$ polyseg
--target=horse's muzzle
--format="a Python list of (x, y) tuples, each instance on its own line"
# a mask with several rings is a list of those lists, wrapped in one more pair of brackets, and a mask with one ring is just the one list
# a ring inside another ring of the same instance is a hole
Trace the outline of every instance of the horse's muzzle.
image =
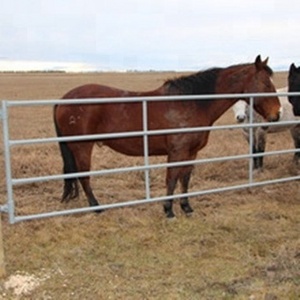
[(236, 118), (237, 122), (239, 123), (243, 123), (245, 120), (245, 116), (243, 115), (238, 115)]
[(268, 122), (277, 122), (280, 118), (281, 114), (279, 111), (278, 113), (274, 115), (270, 115), (267, 119)]

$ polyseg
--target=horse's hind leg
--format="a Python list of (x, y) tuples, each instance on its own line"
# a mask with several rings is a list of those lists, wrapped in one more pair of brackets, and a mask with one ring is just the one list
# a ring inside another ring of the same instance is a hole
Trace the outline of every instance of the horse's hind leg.
[[(186, 173), (182, 176), (180, 178), (181, 185), (183, 194), (188, 192), (188, 188), (192, 170), (192, 167), (189, 167)], [(185, 196), (180, 199), (180, 205), (185, 214), (189, 215), (193, 213), (193, 210), (189, 203), (188, 198), (189, 197)]]
[(88, 199), (89, 205), (92, 206), (98, 206), (99, 204), (93, 193), (93, 192), (90, 186), (90, 177), (81, 177), (83, 178), (79, 178), (81, 184), (86, 195)]
[[(77, 142), (79, 143), (74, 143), (70, 144), (70, 148), (72, 148), (72, 149), (76, 163), (78, 172), (86, 172), (90, 171), (91, 165), (91, 158), (94, 142)], [(87, 197), (90, 206), (98, 206), (99, 204), (93, 193), (90, 183), (90, 176), (84, 176), (86, 177), (82, 177), (78, 178), (80, 182), (85, 194)]]

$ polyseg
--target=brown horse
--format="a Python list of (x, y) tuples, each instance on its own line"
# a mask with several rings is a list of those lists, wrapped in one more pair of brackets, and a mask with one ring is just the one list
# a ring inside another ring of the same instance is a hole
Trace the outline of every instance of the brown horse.
[[(95, 84), (84, 85), (76, 88), (64, 95), (63, 99), (114, 97), (150, 96), (173, 95), (198, 95), (239, 93), (276, 92), (271, 80), (272, 71), (267, 65), (267, 59), (263, 62), (259, 55), (253, 63), (237, 65), (226, 68), (216, 68), (171, 80), (166, 81), (162, 86), (155, 90), (147, 92), (132, 92)], [(142, 106), (141, 102), (127, 103), (111, 103), (99, 104), (83, 104), (57, 105), (54, 109), (54, 121), (58, 136), (87, 135), (91, 134), (142, 131)], [(190, 127), (210, 126), (230, 107), (239, 99), (221, 99), (217, 100), (156, 101), (148, 102), (148, 129), (151, 130)], [(195, 160), (198, 151), (206, 145), (209, 137), (209, 130), (193, 133), (184, 133), (156, 135), (149, 136), (149, 155), (167, 155), (168, 162)], [(91, 166), (91, 158), (93, 146), (98, 141), (92, 140), (85, 141), (59, 142), (64, 165), (64, 173), (71, 173), (89, 171)], [(116, 151), (130, 156), (144, 156), (143, 137), (129, 137), (101, 140), (101, 142)], [(187, 193), (193, 165), (167, 168), (166, 182), (167, 188), (167, 195), (173, 195), (178, 180), (180, 181), (183, 193)], [(99, 205), (90, 186), (90, 178), (86, 177), (64, 179), (64, 190), (62, 201), (67, 201), (78, 196), (78, 180), (79, 180), (91, 206)], [(277, 121), (279, 117), (280, 105), (278, 97), (255, 98), (254, 107), (267, 121)], [(193, 213), (186, 196), (180, 199), (181, 208), (186, 214)], [(174, 217), (171, 199), (164, 202), (164, 210), (167, 217)]]

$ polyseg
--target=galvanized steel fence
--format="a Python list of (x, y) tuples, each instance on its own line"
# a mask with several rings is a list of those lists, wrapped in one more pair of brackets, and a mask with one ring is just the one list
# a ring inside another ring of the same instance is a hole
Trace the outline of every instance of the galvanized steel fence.
[[(148, 130), (147, 109), (147, 103), (150, 101), (186, 100), (206, 100), (217, 101), (221, 98), (249, 98), (252, 113), (253, 101), (255, 97), (279, 96), (296, 95), (300, 93), (270, 93), (266, 94), (239, 94), (186, 96), (172, 96), (150, 97), (116, 98), (57, 100), (2, 101), (2, 108), (1, 115), (3, 126), (3, 136), (7, 197), (6, 201), (0, 208), (2, 212), (8, 213), (10, 223), (13, 223), (22, 221), (85, 212), (94, 211), (96, 207), (88, 207), (26, 215), (17, 215), (15, 211), (14, 190), (16, 186), (47, 181), (60, 180), (67, 178), (113, 174), (132, 171), (140, 171), (144, 172), (145, 184), (145, 198), (134, 200), (102, 205), (96, 208), (103, 209), (107, 209), (161, 201), (171, 199), (177, 199), (183, 196), (193, 197), (212, 193), (229, 191), (259, 186), (276, 183), (280, 183), (300, 179), (300, 175), (255, 182), (253, 178), (252, 158), (256, 156), (278, 155), (282, 154), (299, 152), (300, 149), (289, 149), (277, 151), (270, 151), (263, 154), (252, 154), (252, 147), (253, 144), (252, 133), (253, 128), (263, 126), (271, 126), (300, 124), (300, 121), (293, 121), (270, 123), (253, 123), (253, 117), (250, 118), (250, 123), (246, 124), (239, 124), (205, 127), (180, 128), (159, 130)], [(41, 138), (29, 139), (11, 139), (9, 131), (10, 126), (9, 113), (10, 107), (35, 106), (53, 106), (57, 104), (89, 104), (106, 103), (112, 101), (121, 103), (142, 102), (143, 128), (141, 131), (129, 132), (122, 132), (111, 134), (101, 134), (78, 136)], [(135, 166), (75, 173), (23, 178), (16, 178), (12, 176), (11, 154), (11, 147), (18, 146), (51, 143), (65, 141), (65, 142), (117, 138), (122, 138), (124, 137), (142, 137), (144, 148), (144, 164), (140, 166)], [(250, 137), (249, 152), (246, 154), (185, 161), (171, 163), (149, 164), (148, 141), (148, 137), (155, 135), (181, 133), (189, 133), (203, 131), (208, 131), (234, 129), (240, 128), (249, 128), (250, 132)], [(243, 159), (249, 159), (248, 182), (244, 184), (235, 185), (212, 189), (195, 191), (184, 194), (176, 194), (172, 196), (155, 197), (151, 197), (151, 188), (149, 171), (156, 169), (194, 164), (211, 163)]]

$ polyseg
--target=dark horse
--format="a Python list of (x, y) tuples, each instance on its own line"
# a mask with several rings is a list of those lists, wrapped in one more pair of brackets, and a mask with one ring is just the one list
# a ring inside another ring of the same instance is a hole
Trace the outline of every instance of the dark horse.
[[(122, 90), (111, 87), (94, 84), (83, 85), (72, 90), (63, 96), (63, 99), (118, 97), (177, 95), (223, 94), (253, 92), (276, 92), (271, 79), (272, 71), (267, 65), (267, 59), (263, 62), (259, 55), (253, 63), (237, 65), (226, 68), (216, 68), (171, 80), (166, 81), (162, 86), (155, 90), (146, 92), (135, 92)], [(97, 104), (56, 105), (54, 109), (54, 121), (58, 136), (88, 135), (90, 134), (142, 131), (142, 106), (141, 102), (127, 103), (111, 103)], [(210, 126), (230, 107), (239, 99), (221, 99), (217, 100), (156, 101), (148, 102), (148, 130), (189, 127)], [(169, 162), (195, 160), (198, 151), (206, 145), (209, 137), (209, 130), (195, 133), (169, 134), (149, 136), (149, 155), (167, 155)], [(64, 165), (64, 173), (71, 173), (89, 171), (91, 166), (91, 158), (93, 146), (97, 141), (93, 140), (83, 141), (63, 142), (59, 143)], [(130, 156), (143, 156), (143, 137), (132, 137), (101, 140), (101, 142), (116, 151)], [(183, 193), (187, 193), (191, 174), (193, 168), (192, 164), (178, 167), (168, 167), (166, 177), (167, 195), (173, 195), (178, 180), (180, 181)], [(79, 180), (91, 206), (99, 205), (90, 186), (90, 177), (65, 179), (62, 201), (67, 201), (78, 196), (78, 180)], [(254, 108), (268, 121), (277, 121), (279, 117), (280, 105), (278, 97), (263, 97), (254, 99)], [(193, 213), (186, 196), (180, 199), (181, 209), (187, 214)], [(164, 202), (164, 210), (167, 217), (174, 217), (171, 199)]]
[[(294, 63), (290, 66), (290, 67), (288, 79), (289, 92), (300, 92), (300, 67), (297, 68)], [(293, 106), (293, 111), (295, 115), (296, 116), (300, 116), (300, 95), (296, 96), (289, 96), (289, 100), (290, 102)]]

